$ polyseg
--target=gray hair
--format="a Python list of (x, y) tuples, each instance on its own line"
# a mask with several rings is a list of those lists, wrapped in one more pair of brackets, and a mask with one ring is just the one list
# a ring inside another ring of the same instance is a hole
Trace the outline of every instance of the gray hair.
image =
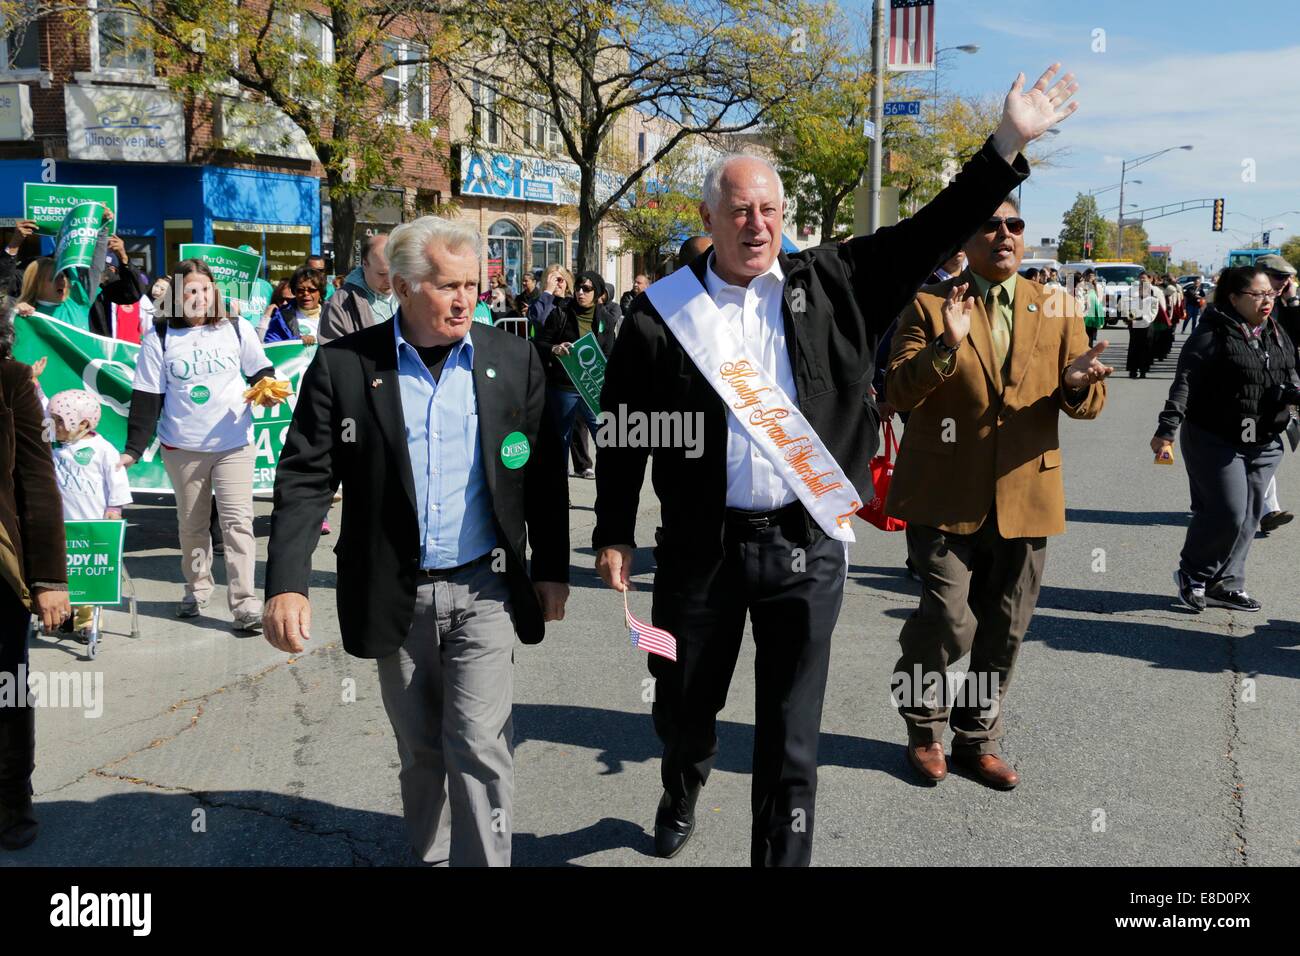
[(779, 174), (773, 165), (761, 156), (744, 153), (729, 153), (714, 161), (707, 169), (703, 183), (703, 201), (710, 210), (716, 211), (722, 194), (721, 182), (728, 166), (733, 163), (742, 160), (752, 161), (760, 164), (770, 172), (777, 185), (778, 199), (784, 202), (784, 188)]
[(398, 226), (389, 235), (385, 253), (389, 263), (390, 275), (394, 277), (400, 276), (417, 291), (421, 282), (431, 277), (432, 267), (428, 255), (429, 245), (436, 243), (451, 251), (458, 251), (469, 247), (478, 258), (481, 246), (480, 234), (470, 226), (433, 216), (424, 216)]

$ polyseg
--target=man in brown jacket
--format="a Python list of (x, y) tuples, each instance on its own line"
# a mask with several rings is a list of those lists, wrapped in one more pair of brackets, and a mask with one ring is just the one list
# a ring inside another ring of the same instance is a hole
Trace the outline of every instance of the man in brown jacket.
[[(1073, 297), (1061, 287), (1049, 290), (1016, 274), (1023, 256), (1024, 221), (1011, 197), (963, 247), (970, 265), (962, 274), (922, 290), (898, 321), (885, 389), (893, 406), (910, 414), (886, 504), (887, 513), (906, 520), (909, 557), (921, 580), (922, 600), (899, 634), (902, 653), (890, 685), (908, 729), (908, 759), (927, 783), (936, 784), (948, 774), (941, 737), (949, 722), (954, 732), (953, 755), (992, 788), (1010, 789), (1018, 783), (1018, 774), (998, 755), (1003, 729), (1000, 711), (1018, 652), (1038, 598), (1047, 536), (1064, 532), (1065, 514), (1057, 417), (1096, 418), (1105, 402), (1105, 379), (1113, 370), (1097, 360), (1107, 342), (1091, 348)], [(970, 651), (972, 663), (964, 681), (949, 681), (947, 667)]]

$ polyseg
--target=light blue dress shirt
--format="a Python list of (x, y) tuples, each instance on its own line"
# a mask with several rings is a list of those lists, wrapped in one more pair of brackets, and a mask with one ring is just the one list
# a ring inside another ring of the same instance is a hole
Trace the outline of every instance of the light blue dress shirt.
[(498, 544), (483, 462), (473, 375), (473, 345), (469, 333), (450, 350), (437, 382), (414, 347), (402, 337), (399, 311), (394, 320), (398, 375), (406, 438), (412, 473), (420, 535), (422, 568), (445, 569), (468, 563), (491, 551)]

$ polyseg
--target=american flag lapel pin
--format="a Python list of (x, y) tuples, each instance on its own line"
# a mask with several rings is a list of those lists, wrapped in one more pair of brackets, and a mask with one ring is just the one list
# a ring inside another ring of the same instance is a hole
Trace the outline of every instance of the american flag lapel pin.
[(370, 384), (372, 388), (376, 388), (382, 384), (382, 378), (374, 378)]

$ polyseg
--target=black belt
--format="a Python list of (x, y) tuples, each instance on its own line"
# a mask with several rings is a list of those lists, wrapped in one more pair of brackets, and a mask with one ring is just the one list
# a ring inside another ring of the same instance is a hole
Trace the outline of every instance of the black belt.
[(422, 568), (417, 570), (416, 574), (417, 578), (432, 580), (443, 580), (463, 571), (470, 569), (492, 558), (494, 552), (490, 551), (477, 558), (463, 564), (449, 568)]
[(787, 522), (802, 519), (803, 507), (797, 500), (779, 509), (768, 511), (749, 511), (731, 508), (725, 509), (725, 525), (727, 531), (741, 535), (757, 533), (772, 527), (787, 526)]

